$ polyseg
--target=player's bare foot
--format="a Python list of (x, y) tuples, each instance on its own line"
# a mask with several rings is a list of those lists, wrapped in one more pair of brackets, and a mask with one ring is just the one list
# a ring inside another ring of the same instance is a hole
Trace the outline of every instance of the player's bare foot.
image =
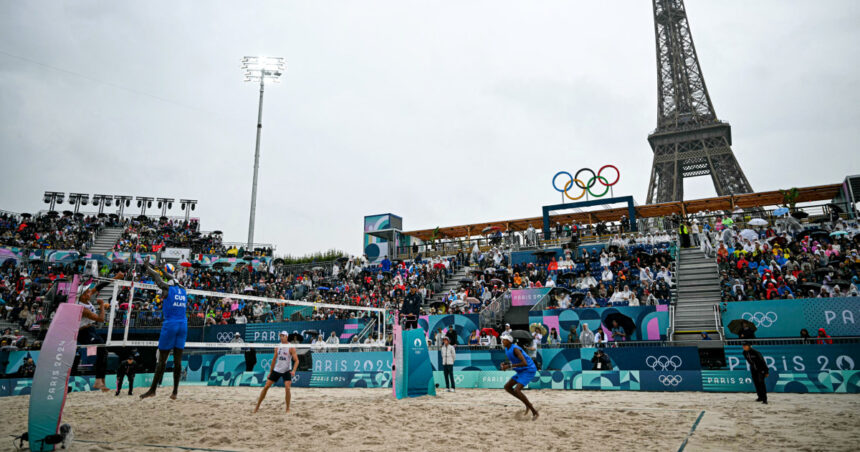
[(258, 412), (259, 408), (259, 406), (258, 406), (254, 408), (253, 413), (256, 414)]
[(147, 391), (147, 392), (141, 395), (140, 398), (142, 400), (148, 398), (153, 397), (157, 394), (153, 391)]
[(532, 420), (535, 421), (538, 419), (539, 415), (539, 414), (536, 410), (533, 415)]
[(171, 394), (170, 399), (172, 400), (176, 400), (177, 398), (177, 392), (176, 394), (175, 392)]

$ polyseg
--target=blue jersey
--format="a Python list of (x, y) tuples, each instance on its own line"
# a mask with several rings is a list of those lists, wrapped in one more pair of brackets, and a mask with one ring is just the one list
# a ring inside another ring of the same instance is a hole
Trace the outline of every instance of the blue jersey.
[(166, 323), (187, 323), (186, 310), (186, 289), (180, 286), (171, 284), (167, 293), (167, 295), (163, 301), (162, 306), (163, 321)]
[(510, 348), (505, 349), (506, 356), (512, 364), (519, 364), (520, 360), (516, 356), (514, 352), (517, 348), (521, 353), (527, 365), (522, 367), (518, 367), (511, 369), (518, 373), (529, 372), (536, 372), (537, 370), (536, 366), (533, 361), (530, 357), (522, 348), (515, 344), (512, 344)]

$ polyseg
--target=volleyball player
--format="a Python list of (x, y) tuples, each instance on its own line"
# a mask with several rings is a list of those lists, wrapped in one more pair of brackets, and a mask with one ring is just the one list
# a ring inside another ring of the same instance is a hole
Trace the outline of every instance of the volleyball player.
[(515, 344), (512, 336), (504, 333), (501, 337), (503, 347), (510, 362), (502, 363), (501, 368), (503, 370), (513, 369), (516, 373), (503, 388), (509, 393), (524, 403), (527, 415), (530, 411), (533, 415), (532, 419), (536, 420), (539, 415), (528, 399), (523, 393), (522, 390), (531, 380), (535, 376), (537, 369), (535, 364), (529, 356), (524, 352), (522, 348)]
[[(79, 345), (94, 345), (106, 343), (95, 331), (95, 325), (105, 321), (105, 309), (109, 307), (109, 302), (102, 303), (97, 297), (99, 292), (112, 283), (103, 281), (81, 291), (76, 304), (84, 306), (81, 317), (77, 341)], [(107, 348), (98, 346), (96, 353), (94, 389), (98, 389), (105, 393), (111, 390), (105, 385), (105, 377), (107, 365)], [(73, 363), (73, 373), (76, 373), (81, 357), (76, 354)], [(118, 280), (123, 278), (124, 274), (120, 272), (113, 278)]]
[(276, 348), (271, 363), (269, 375), (258, 399), (254, 412), (256, 413), (265, 397), (269, 388), (283, 378), (285, 390), (286, 412), (289, 413), (290, 409), (292, 379), (298, 366), (298, 357), (295, 348), (289, 345), (289, 335), (287, 331), (280, 332), (280, 339), (281, 345)]
[(180, 284), (176, 269), (172, 264), (165, 264), (164, 271), (167, 282), (157, 272), (150, 267), (148, 258), (144, 264), (146, 274), (151, 277), (156, 285), (161, 289), (161, 293), (165, 295), (162, 302), (162, 324), (158, 347), (158, 361), (150, 390), (140, 396), (141, 399), (155, 396), (157, 387), (162, 379), (170, 352), (173, 351), (174, 368), (173, 373), (173, 391), (170, 398), (176, 400), (182, 367), (182, 357), (187, 335), (187, 327), (186, 306), (187, 300), (186, 289)]

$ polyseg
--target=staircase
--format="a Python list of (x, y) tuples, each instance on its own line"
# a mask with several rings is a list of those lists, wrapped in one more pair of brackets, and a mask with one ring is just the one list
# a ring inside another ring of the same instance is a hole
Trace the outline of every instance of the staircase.
[(720, 285), (718, 268), (715, 259), (706, 257), (699, 248), (680, 249), (676, 274), (677, 300), (675, 308), (673, 331), (673, 340), (698, 340), (702, 331), (712, 334), (718, 334), (714, 311), (714, 306), (720, 302)]
[(446, 296), (451, 289), (456, 289), (460, 287), (460, 281), (464, 278), (468, 277), (468, 273), (471, 267), (466, 266), (462, 266), (451, 275), (447, 279), (446, 283), (442, 285), (441, 289), (431, 297), (425, 300), (424, 306), (427, 307), (433, 302), (440, 301)]
[(102, 229), (95, 240), (93, 245), (87, 250), (92, 254), (102, 254), (111, 251), (121, 236), (124, 228), (118, 227), (107, 227)]

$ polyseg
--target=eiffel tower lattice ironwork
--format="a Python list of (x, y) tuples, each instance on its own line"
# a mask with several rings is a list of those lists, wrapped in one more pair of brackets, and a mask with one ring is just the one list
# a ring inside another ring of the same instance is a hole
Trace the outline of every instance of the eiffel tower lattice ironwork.
[(702, 74), (689, 26), (683, 0), (652, 0), (653, 4), (658, 76), (658, 122), (656, 130), (647, 137), (654, 154), (647, 200), (649, 204), (683, 200), (683, 178), (710, 175), (719, 196), (752, 192), (751, 186), (737, 161), (731, 148), (731, 127), (717, 118)]

